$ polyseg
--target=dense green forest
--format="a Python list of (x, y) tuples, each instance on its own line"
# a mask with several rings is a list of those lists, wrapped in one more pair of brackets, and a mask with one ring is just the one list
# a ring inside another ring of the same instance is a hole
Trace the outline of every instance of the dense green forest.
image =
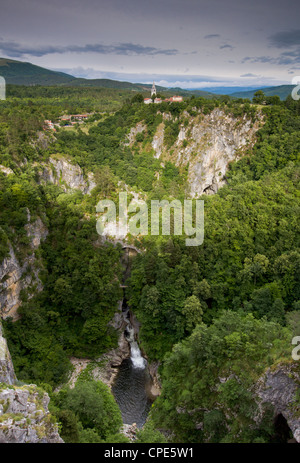
[[(268, 321), (264, 318), (256, 320), (252, 314), (245, 315), (231, 311), (225, 311), (208, 326), (204, 324), (197, 324), (191, 335), (173, 348), (172, 353), (166, 356), (163, 371), (163, 392), (156, 402), (152, 417), (154, 425), (171, 430), (179, 442), (245, 442), (272, 442), (274, 431), (272, 424), (272, 408), (265, 404), (261, 411), (253, 399), (253, 390), (257, 379), (267, 366), (271, 366), (278, 358), (290, 355), (287, 348), (290, 338), (289, 330), (283, 328), (278, 324)], [(259, 412), (263, 415), (260, 423), (255, 422), (255, 417)], [(220, 383), (222, 376), (227, 380)]]
[(270, 320), (275, 320), (283, 324), (285, 311), (296, 310), (299, 306), (299, 274), (300, 256), (297, 250), (299, 205), (297, 191), (299, 171), (292, 165), (273, 175), (267, 174), (258, 182), (248, 181), (223, 188), (218, 195), (211, 196), (205, 199), (205, 236), (203, 245), (198, 247), (186, 247), (184, 240), (179, 237), (162, 240), (159, 245), (154, 242), (146, 255), (138, 256), (134, 264), (131, 277), (129, 294), (130, 302), (142, 324), (141, 339), (147, 353), (153, 358), (161, 359), (174, 343), (184, 338), (198, 322), (197, 312), (204, 322), (210, 324), (220, 311), (226, 309), (242, 310), (246, 313), (250, 312), (259, 318), (264, 316)]
[[(52, 411), (61, 424), (61, 434), (66, 442), (126, 442), (119, 432), (122, 423), (120, 413), (108, 389), (84, 373), (73, 390), (65, 386), (58, 392), (53, 390), (67, 381), (71, 366), (69, 358), (73, 356), (95, 359), (117, 345), (117, 333), (109, 324), (122, 297), (120, 286), (122, 280), (121, 247), (100, 241), (96, 231), (95, 205), (104, 196), (114, 198), (125, 183), (148, 199), (184, 199), (188, 193), (187, 171), (168, 161), (164, 165), (152, 155), (151, 140), (165, 112), (171, 115), (165, 125), (165, 145), (169, 150), (177, 139), (180, 125), (190, 116), (200, 113), (206, 115), (218, 107), (237, 118), (242, 117), (255, 121), (258, 107), (245, 100), (190, 98), (181, 103), (154, 105), (143, 105), (143, 95), (107, 89), (54, 87), (24, 87), (10, 86), (7, 101), (0, 101), (0, 164), (13, 170), (14, 175), (0, 174), (0, 257), (2, 262), (12, 247), (22, 263), (31, 248), (25, 228), (30, 210), (31, 218), (40, 217), (48, 230), (48, 237), (34, 253), (40, 267), (39, 275), (44, 289), (32, 297), (24, 290), (17, 322), (7, 318), (3, 323), (18, 380), (39, 384), (50, 393)], [(134, 259), (126, 295), (132, 310), (141, 324), (139, 343), (149, 361), (161, 361), (162, 394), (153, 405), (149, 420), (138, 436), (138, 442), (236, 442), (271, 442), (274, 435), (267, 408), (260, 426), (254, 424), (255, 405), (250, 391), (260, 374), (280, 361), (289, 362), (291, 337), (299, 327), (300, 296), (299, 201), (300, 104), (288, 97), (285, 102), (272, 98), (259, 107), (264, 117), (264, 123), (257, 133), (257, 142), (239, 161), (231, 163), (226, 176), (227, 184), (214, 195), (201, 197), (205, 202), (205, 234), (203, 246), (187, 248), (183, 236), (140, 237), (136, 244), (144, 251)], [(80, 166), (85, 174), (90, 171), (95, 174), (96, 186), (89, 196), (78, 191), (66, 192), (56, 185), (39, 182), (36, 168), (47, 161), (51, 155), (64, 156)], [(60, 115), (81, 112), (93, 112), (87, 124), (69, 129), (58, 127), (54, 135), (46, 132), (47, 144), (39, 144), (37, 134), (46, 118), (58, 123)], [(125, 142), (130, 130), (142, 121), (148, 129), (136, 136), (132, 146)], [(233, 377), (217, 388), (218, 376)]]

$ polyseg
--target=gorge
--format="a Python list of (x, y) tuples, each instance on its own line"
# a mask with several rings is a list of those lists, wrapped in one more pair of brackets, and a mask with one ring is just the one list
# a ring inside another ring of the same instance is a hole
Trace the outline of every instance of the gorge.
[(126, 286), (126, 282), (130, 276), (131, 272), (132, 259), (137, 255), (137, 251), (131, 247), (124, 246), (123, 253), (121, 261), (123, 266), (123, 293), (124, 297), (121, 306), (122, 316), (125, 323), (124, 336), (130, 347), (129, 356), (124, 358), (112, 383), (112, 392), (121, 411), (123, 421), (125, 425), (131, 425), (135, 423), (138, 427), (142, 427), (147, 419), (147, 415), (155, 397), (151, 391), (153, 384), (153, 380), (150, 373), (148, 363), (146, 359), (142, 354), (138, 342), (139, 324), (130, 309), (128, 305), (125, 292)]
[(146, 420), (148, 412), (153, 401), (151, 394), (152, 379), (149, 372), (147, 361), (142, 355), (136, 339), (136, 335), (134, 327), (130, 324), (130, 313), (128, 308), (126, 308), (125, 317), (128, 317), (128, 323), (125, 332), (125, 336), (130, 346), (130, 357), (124, 359), (118, 368), (118, 372), (112, 385), (112, 391), (121, 411), (124, 424), (132, 425), (134, 423), (139, 427), (143, 426)]
[[(32, 144), (37, 125), (25, 133), (21, 143), (13, 129), (22, 119), (24, 127), (32, 108), (26, 101), (18, 106), (3, 108), (0, 124), (5, 145), (0, 147), (1, 219), (0, 228), (0, 306), (3, 328), (0, 350), (4, 385), (0, 392), (0, 427), (14, 430), (2, 440), (43, 441), (49, 439), (42, 431), (50, 419), (52, 408), (64, 442), (123, 442), (127, 435), (120, 435), (121, 428), (136, 424), (137, 436), (146, 429), (159, 434), (156, 441), (185, 442), (271, 442), (277, 426), (284, 442), (292, 437), (299, 442), (299, 365), (291, 360), (291, 340), (299, 328), (299, 259), (297, 230), (299, 172), (296, 165), (300, 128), (299, 107), (293, 109), (289, 102), (259, 108), (249, 102), (209, 101), (195, 98), (174, 106), (148, 107), (135, 101), (126, 104), (120, 111), (71, 129), (59, 128), (48, 146)], [(205, 202), (205, 236), (203, 245), (190, 249), (179, 236), (115, 237), (111, 232), (103, 241), (96, 230), (96, 204), (104, 196), (116, 201), (120, 191), (127, 191), (129, 199), (180, 199), (201, 197)], [(41, 119), (60, 117), (62, 109), (53, 105), (51, 115), (40, 114)], [(9, 367), (5, 337), (8, 343), (18, 382)], [(38, 101), (33, 100), (34, 107), (39, 115)], [(32, 384), (37, 384), (48, 396), (37, 390)], [(26, 414), (27, 403), (34, 416)], [(58, 433), (54, 423), (49, 432)], [(17, 404), (18, 393), (23, 405)]]

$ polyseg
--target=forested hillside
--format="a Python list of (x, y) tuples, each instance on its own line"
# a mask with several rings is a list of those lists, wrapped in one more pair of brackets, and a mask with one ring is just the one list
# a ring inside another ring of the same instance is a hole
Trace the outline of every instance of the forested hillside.
[[(82, 90), (88, 88), (115, 89), (123, 91), (136, 92), (143, 92), (148, 95), (151, 88), (151, 84), (134, 83), (103, 78), (93, 79), (80, 78), (63, 72), (55, 71), (26, 62), (3, 58), (0, 58), (0, 74), (5, 80), (7, 85), (29, 86), (27, 87), (38, 86), (63, 86), (69, 88), (80, 87)], [(157, 91), (165, 93), (170, 96), (175, 93), (186, 96), (196, 95), (208, 98), (212, 98), (214, 94), (205, 90), (196, 90), (192, 91), (179, 88), (170, 89), (161, 86), (157, 86)]]
[[(95, 359), (118, 344), (118, 333), (110, 323), (122, 298), (122, 246), (101, 240), (96, 230), (96, 205), (101, 198), (117, 199), (118, 193), (126, 188), (132, 194), (141, 194), (150, 205), (150, 199), (203, 199), (205, 208), (204, 241), (201, 246), (186, 247), (184, 235), (127, 237), (141, 252), (132, 261), (131, 274), (126, 283), (126, 295), (131, 309), (140, 324), (139, 343), (149, 362), (159, 362), (161, 394), (152, 407), (149, 420), (138, 438), (140, 442), (257, 442), (281, 441), (274, 429), (272, 418), (275, 412), (267, 403), (260, 408), (261, 392), (258, 382), (270, 367), (273, 372), (284, 364), (292, 378), (298, 378), (299, 368), (291, 359), (291, 339), (299, 330), (300, 293), (299, 202), (300, 104), (290, 98), (283, 102), (278, 99), (267, 105), (255, 105), (246, 100), (187, 98), (181, 103), (144, 104), (141, 94), (99, 88), (11, 87), (6, 101), (0, 101), (0, 211), (1, 311), (5, 331), (17, 376), (20, 381), (37, 384), (49, 392), (52, 400), (51, 412), (61, 422), (63, 439), (67, 442), (123, 442), (125, 438), (118, 433), (122, 423), (119, 411), (108, 389), (84, 371), (73, 389), (63, 387), (71, 371), (70, 357)], [(75, 168), (86, 182), (93, 180), (91, 191), (70, 186), (73, 173)], [(66, 126), (60, 116), (89, 112), (86, 122)], [(56, 175), (54, 160), (64, 160), (67, 171)], [(11, 313), (5, 312), (10, 295), (16, 302)], [(45, 129), (45, 119), (56, 122), (55, 130)], [(293, 407), (297, 415), (299, 408), (299, 393)], [(86, 409), (80, 406), (86, 397)]]
[[(262, 88), (261, 90), (268, 96), (279, 96), (281, 100), (285, 100), (291, 93), (293, 89), (293, 85), (281, 85), (281, 86)], [(231, 97), (238, 98), (247, 98), (252, 99), (257, 90), (256, 88), (255, 90), (245, 91), (237, 91), (233, 93), (231, 93)]]

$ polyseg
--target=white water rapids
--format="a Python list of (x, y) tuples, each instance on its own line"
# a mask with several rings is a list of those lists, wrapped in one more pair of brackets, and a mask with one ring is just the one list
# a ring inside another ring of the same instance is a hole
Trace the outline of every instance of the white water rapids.
[(135, 336), (134, 329), (130, 323), (128, 323), (126, 330), (127, 336), (126, 336), (128, 341), (130, 345), (130, 350), (131, 354), (130, 358), (132, 362), (133, 368), (144, 369), (146, 366), (146, 361), (144, 357), (142, 357), (138, 344), (135, 340)]
[(130, 344), (131, 351), (131, 357), (130, 357), (134, 368), (137, 368), (144, 369), (146, 365), (146, 360), (142, 357), (141, 352), (136, 341), (135, 341)]

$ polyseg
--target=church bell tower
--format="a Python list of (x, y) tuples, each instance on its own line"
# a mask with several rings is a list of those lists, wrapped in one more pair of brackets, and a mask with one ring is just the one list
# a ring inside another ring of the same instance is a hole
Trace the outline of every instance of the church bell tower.
[(151, 98), (153, 95), (156, 96), (156, 89), (154, 81), (153, 82), (153, 83), (151, 91)]

